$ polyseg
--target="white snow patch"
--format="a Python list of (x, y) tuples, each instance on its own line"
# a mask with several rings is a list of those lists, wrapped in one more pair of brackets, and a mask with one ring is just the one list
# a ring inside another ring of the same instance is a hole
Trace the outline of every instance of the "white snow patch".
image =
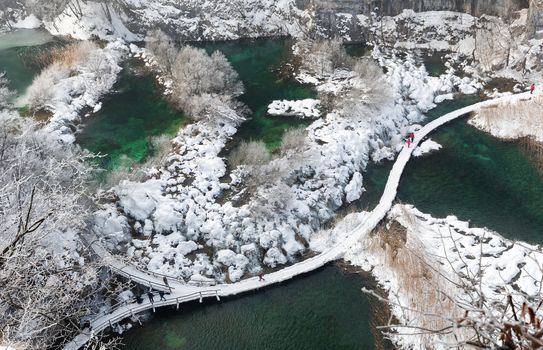
[(31, 14), (26, 17), (25, 18), (13, 23), (12, 21), (11, 25), (13, 28), (24, 29), (34, 29), (38, 28), (42, 26), (42, 21), (37, 18), (34, 14)]
[(433, 151), (439, 150), (443, 147), (440, 144), (430, 139), (428, 139), (421, 143), (412, 153), (414, 157), (419, 157), (423, 155), (427, 154)]
[(320, 104), (320, 100), (310, 99), (305, 99), (303, 100), (290, 101), (286, 100), (276, 100), (271, 103), (268, 107), (268, 114), (274, 116), (295, 116), (303, 118), (316, 118), (320, 117), (321, 113), (319, 109)]

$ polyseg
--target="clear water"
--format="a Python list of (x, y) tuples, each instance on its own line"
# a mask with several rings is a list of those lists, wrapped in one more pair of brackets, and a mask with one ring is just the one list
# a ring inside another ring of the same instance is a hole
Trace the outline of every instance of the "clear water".
[(348, 43), (344, 45), (346, 51), (348, 55), (356, 58), (365, 56), (371, 53), (372, 47), (363, 43)]
[[(369, 297), (360, 292), (362, 287), (369, 287), (365, 279), (356, 274), (344, 274), (335, 266), (328, 266), (315, 272), (271, 288), (237, 297), (225, 298), (219, 302), (209, 301), (202, 305), (197, 303), (182, 305), (180, 311), (160, 310), (156, 316), (143, 327), (137, 327), (125, 333), (123, 350), (235, 350), (284, 350), (377, 349), (376, 340), (369, 330), (377, 321), (372, 319), (372, 308)], [(389, 344), (383, 344), (382, 339), (378, 339), (379, 348), (391, 348)]]
[(443, 53), (435, 53), (430, 55), (424, 54), (421, 59), (429, 75), (434, 77), (438, 77), (446, 72), (446, 67), (443, 60)]
[(114, 92), (104, 98), (102, 109), (97, 113), (83, 120), (85, 125), (77, 136), (77, 142), (83, 147), (95, 153), (99, 153), (106, 156), (100, 159), (100, 166), (108, 171), (121, 166), (129, 166), (134, 163), (142, 162), (154, 152), (149, 137), (165, 134), (173, 136), (186, 120), (182, 114), (174, 110), (166, 101), (161, 94), (162, 89), (157, 83), (153, 75), (143, 73), (136, 61), (130, 61), (125, 65), (114, 88)]
[[(86, 119), (85, 126), (77, 139), (79, 144), (93, 152), (106, 155), (101, 161), (100, 166), (107, 170), (140, 162), (146, 159), (153, 151), (148, 137), (163, 134), (173, 135), (186, 120), (183, 115), (172, 109), (160, 94), (161, 89), (151, 74), (135, 75), (132, 68), (136, 64), (133, 60), (121, 73), (113, 92), (103, 100), (103, 107), (97, 114)], [(246, 87), (246, 92), (241, 99), (253, 111), (252, 118), (241, 126), (237, 135), (237, 139), (263, 140), (270, 149), (277, 147), (285, 130), (289, 128), (302, 126), (310, 124), (297, 118), (266, 117), (267, 105), (274, 99), (293, 99), (314, 97), (312, 90), (293, 81), (279, 78), (278, 69), (284, 62), (289, 45), (286, 40), (261, 39), (254, 41), (245, 41), (198, 44), (210, 52), (220, 50), (225, 54), (239, 73)]]
[(469, 220), (473, 226), (490, 228), (507, 237), (535, 243), (543, 243), (543, 182), (541, 176), (518, 144), (500, 141), (468, 125), (465, 119), (456, 121), (432, 135), (432, 139), (443, 145), (443, 150), (433, 155), (411, 161), (407, 167), (400, 184), (399, 199), (404, 202), (413, 204), (422, 211), (441, 217), (453, 214), (464, 220)]
[[(440, 217), (455, 215), (462, 220), (470, 221), (473, 226), (490, 228), (509, 238), (522, 240), (539, 244), (543, 244), (543, 179), (518, 143), (501, 141), (468, 125), (465, 119), (460, 119), (437, 130), (429, 136), (443, 146), (441, 150), (430, 155), (410, 160), (400, 182), (398, 200), (404, 203), (412, 204), (422, 211)], [(384, 188), (392, 163), (386, 163), (370, 166), (365, 176), (365, 185), (368, 191), (365, 197), (357, 204), (359, 208), (372, 208), (377, 203)], [(477, 102), (478, 96), (472, 96), (453, 101), (446, 101), (431, 112), (429, 120), (455, 109)]]
[(259, 39), (253, 40), (197, 44), (211, 53), (216, 50), (221, 51), (229, 60), (238, 73), (245, 86), (246, 92), (240, 99), (252, 110), (251, 119), (242, 124), (235, 138), (243, 140), (261, 140), (266, 143), (267, 147), (272, 150), (280, 146), (283, 133), (290, 128), (309, 126), (310, 121), (305, 121), (295, 117), (277, 117), (267, 116), (267, 106), (274, 100), (280, 99), (295, 100), (315, 97), (315, 93), (310, 87), (302, 85), (291, 79), (282, 77), (280, 70), (288, 60), (292, 43), (287, 39)]
[[(10, 81), (9, 87), (17, 93), (16, 99), (20, 99), (24, 94), (27, 88), (31, 83), (34, 78), (39, 72), (39, 68), (29, 63), (24, 59), (25, 55), (30, 54), (32, 50), (46, 48), (48, 44), (54, 41), (54, 37), (44, 31), (38, 30), (18, 30), (12, 32), (0, 35), (0, 72), (5, 72), (7, 77)], [(17, 103), (18, 107), (22, 103)]]

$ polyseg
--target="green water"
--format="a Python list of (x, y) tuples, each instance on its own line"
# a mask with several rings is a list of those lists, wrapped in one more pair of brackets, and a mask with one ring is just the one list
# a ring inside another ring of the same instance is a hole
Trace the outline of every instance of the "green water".
[(10, 81), (9, 88), (17, 92), (16, 97), (19, 98), (23, 95), (26, 89), (31, 83), (34, 78), (39, 72), (39, 68), (25, 60), (25, 56), (32, 53), (33, 50), (46, 49), (48, 44), (53, 41), (53, 37), (45, 32), (40, 30), (18, 30), (10, 33), (0, 35), (0, 72), (5, 72), (7, 77)]
[(224, 298), (219, 302), (213, 301), (207, 302), (202, 305), (197, 303), (182, 305), (180, 311), (161, 310), (155, 318), (141, 327), (137, 327), (127, 332), (124, 337), (124, 350), (270, 350), (285, 350), (376, 349), (376, 340), (368, 330), (372, 322), (370, 298), (361, 292), (362, 287), (369, 287), (363, 278), (356, 274), (344, 274), (335, 266), (328, 266), (313, 273), (297, 278), (293, 281), (260, 291), (233, 298)]
[(311, 121), (305, 121), (295, 117), (277, 117), (267, 116), (267, 106), (274, 100), (280, 99), (295, 100), (315, 97), (315, 92), (307, 86), (302, 85), (291, 79), (282, 77), (281, 68), (288, 61), (291, 45), (291, 41), (287, 39), (259, 39), (228, 42), (208, 43), (196, 45), (203, 47), (210, 53), (216, 50), (221, 51), (229, 60), (238, 73), (245, 86), (246, 92), (240, 99), (252, 110), (251, 119), (243, 123), (235, 137), (242, 140), (261, 140), (266, 143), (267, 147), (272, 150), (280, 146), (282, 135), (289, 128), (308, 126)]
[(365, 56), (372, 52), (372, 46), (370, 46), (364, 43), (348, 43), (344, 45), (346, 52), (349, 56), (357, 58)]
[[(398, 200), (404, 203), (413, 204), (420, 210), (438, 217), (442, 217), (453, 214), (465, 221), (470, 221), (472, 226), (490, 228), (509, 238), (543, 244), (543, 179), (522, 149), (517, 143), (501, 141), (468, 125), (465, 118), (446, 125), (429, 136), (443, 146), (441, 150), (430, 155), (410, 160), (400, 182)], [(378, 201), (385, 185), (392, 163), (386, 163), (370, 166), (365, 176), (365, 185), (368, 190), (367, 194), (357, 205), (361, 208), (373, 208)], [(429, 120), (455, 109), (477, 102), (478, 97), (472, 96), (453, 101), (447, 101), (430, 112)]]
[(134, 163), (141, 162), (154, 153), (149, 137), (165, 134), (173, 136), (185, 121), (183, 115), (175, 111), (165, 100), (161, 94), (161, 90), (152, 74), (143, 74), (134, 60), (126, 63), (114, 87), (114, 91), (102, 100), (103, 108), (97, 113), (83, 120), (85, 125), (81, 133), (77, 135), (77, 142), (83, 147), (95, 153), (99, 153), (106, 156), (100, 159), (100, 166), (108, 171), (121, 166), (129, 166)]
[(514, 143), (502, 142), (468, 125), (465, 119), (456, 121), (434, 134), (432, 138), (444, 147), (441, 151), (433, 155), (411, 161), (407, 167), (400, 184), (399, 199), (404, 202), (413, 204), (422, 211), (441, 217), (453, 214), (464, 220), (469, 220), (473, 226), (491, 228), (507, 237), (535, 243), (543, 243), (543, 183), (542, 178), (520, 147)]
[(447, 68), (445, 65), (443, 57), (446, 54), (442, 52), (437, 52), (429, 55), (426, 53), (421, 53), (420, 61), (425, 67), (429, 75), (434, 77), (438, 77), (446, 72)]

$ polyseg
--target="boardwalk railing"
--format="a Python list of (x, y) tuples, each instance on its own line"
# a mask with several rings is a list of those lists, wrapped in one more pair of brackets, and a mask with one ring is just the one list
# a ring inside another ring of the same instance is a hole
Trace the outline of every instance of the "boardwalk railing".
[(203, 302), (203, 298), (214, 297), (219, 301), (220, 297), (218, 293), (218, 289), (214, 290), (211, 290), (196, 292), (183, 296), (171, 298), (164, 300), (156, 301), (152, 303), (148, 301), (140, 304), (136, 303), (130, 304), (126, 309), (120, 308), (115, 310), (110, 313), (114, 317), (104, 317), (98, 318), (95, 322), (91, 323), (92, 331), (96, 334), (113, 325), (127, 318), (150, 309), (154, 312), (157, 308), (167, 306), (175, 306), (178, 311), (179, 305), (185, 302), (199, 300), (200, 304)]
[[(98, 317), (91, 322), (92, 331), (81, 334), (66, 346), (64, 350), (75, 350), (80, 348), (96, 333), (100, 332), (125, 318), (146, 310), (168, 305), (174, 305), (178, 308), (181, 303), (193, 300), (198, 300), (202, 303), (203, 298), (214, 296), (220, 301), (220, 296), (228, 296), (251, 291), (287, 280), (299, 275), (312, 271), (342, 257), (349, 249), (353, 249), (361, 239), (371, 232), (386, 215), (390, 209), (396, 196), (399, 183), (406, 165), (415, 149), (424, 137), (439, 127), (453, 120), (475, 111), (480, 108), (490, 106), (504, 102), (511, 102), (530, 99), (530, 94), (525, 93), (482, 102), (454, 111), (432, 121), (415, 133), (416, 139), (411, 148), (404, 147), (397, 157), (388, 178), (385, 188), (378, 204), (366, 217), (364, 221), (351, 231), (346, 238), (341, 240), (318, 255), (272, 273), (265, 275), (264, 281), (254, 277), (246, 279), (236, 283), (217, 285), (215, 289), (187, 285), (175, 280), (171, 287), (156, 281), (158, 277), (164, 277), (165, 275), (153, 273), (147, 271), (143, 272), (133, 266), (123, 270), (124, 264), (115, 259), (101, 246), (95, 248), (108, 258), (109, 263), (123, 275), (128, 276), (139, 283), (161, 290), (167, 287), (172, 294), (168, 295), (168, 299), (155, 302), (148, 301), (141, 304), (120, 306), (106, 315)], [(167, 275), (168, 279), (173, 278)]]

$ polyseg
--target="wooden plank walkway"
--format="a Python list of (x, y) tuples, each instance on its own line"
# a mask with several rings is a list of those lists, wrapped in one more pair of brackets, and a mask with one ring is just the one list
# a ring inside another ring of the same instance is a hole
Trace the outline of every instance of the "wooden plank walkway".
[(152, 304), (147, 298), (140, 304), (135, 302), (122, 305), (112, 310), (107, 314), (98, 316), (91, 323), (91, 327), (65, 346), (65, 350), (76, 350), (83, 346), (91, 337), (118, 322), (135, 314), (148, 310), (154, 310), (159, 307), (166, 306), (175, 306), (179, 309), (181, 303), (212, 297), (217, 298), (249, 292), (288, 280), (300, 275), (313, 271), (331, 262), (342, 258), (346, 251), (354, 246), (374, 229), (385, 217), (391, 208), (396, 197), (400, 179), (413, 151), (424, 137), (441, 126), (453, 120), (475, 111), (482, 107), (490, 106), (502, 103), (511, 103), (530, 99), (535, 96), (528, 93), (522, 93), (482, 102), (456, 110), (432, 121), (416, 132), (414, 142), (411, 147), (404, 147), (397, 157), (389, 176), (382, 196), (378, 204), (367, 217), (363, 223), (351, 231), (348, 238), (313, 257), (264, 276), (264, 281), (260, 281), (257, 277), (248, 278), (236, 283), (226, 284), (221, 284), (214, 286), (196, 286), (185, 284), (174, 278), (168, 277), (168, 286), (163, 281), (163, 276), (139, 269), (136, 266), (124, 263), (118, 260), (97, 243), (93, 243), (93, 248), (97, 254), (104, 258), (114, 271), (136, 282), (154, 289), (169, 292), (164, 301), (156, 301)]

